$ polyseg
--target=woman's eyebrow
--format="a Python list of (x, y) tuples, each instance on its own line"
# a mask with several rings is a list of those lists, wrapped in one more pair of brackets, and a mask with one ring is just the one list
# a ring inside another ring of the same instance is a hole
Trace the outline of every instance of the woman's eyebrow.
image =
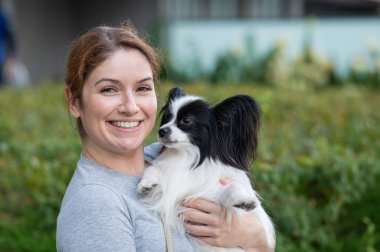
[(147, 81), (148, 80), (152, 80), (152, 77), (148, 77), (143, 79), (142, 79), (137, 82), (137, 83), (141, 83)]
[[(107, 82), (111, 82), (117, 84), (121, 83), (120, 81), (116, 79), (106, 78), (102, 78), (96, 82), (95, 85), (96, 85), (104, 81)], [(147, 77), (138, 81), (137, 82), (137, 83), (141, 83), (149, 80), (152, 80), (152, 77)]]
[(104, 81), (109, 82), (116, 83), (120, 83), (120, 81), (115, 79), (107, 78), (102, 78), (96, 82), (95, 85), (96, 85)]

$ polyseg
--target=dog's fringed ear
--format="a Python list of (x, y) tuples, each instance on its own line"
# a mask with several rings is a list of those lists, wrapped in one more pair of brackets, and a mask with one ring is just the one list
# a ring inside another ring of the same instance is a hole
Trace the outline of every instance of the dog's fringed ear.
[(165, 109), (169, 107), (170, 103), (174, 101), (176, 99), (181, 97), (186, 96), (186, 94), (182, 88), (178, 87), (175, 87), (170, 90), (168, 95), (167, 98), (166, 102), (160, 113), (161, 114)]
[(179, 87), (174, 87), (176, 88), (172, 88), (169, 92), (167, 102), (172, 101), (180, 97), (186, 96), (186, 94), (183, 89)]
[(184, 96), (186, 96), (186, 95), (183, 89), (179, 87), (175, 87), (170, 90), (165, 104), (162, 108), (159, 114), (160, 115), (162, 115), (161, 124), (159, 125), (162, 125), (166, 123), (170, 120), (172, 115), (170, 114), (169, 107), (170, 105), (174, 100)]
[(168, 95), (167, 98), (166, 102), (163, 108), (161, 109), (160, 114), (169, 106), (171, 102), (172, 102), (176, 99), (181, 97), (186, 96), (186, 94), (182, 88), (178, 87), (175, 87), (170, 90)]
[(219, 153), (222, 153), (222, 161), (232, 166), (248, 171), (250, 166), (256, 157), (256, 151), (258, 143), (258, 137), (260, 125), (261, 110), (257, 102), (252, 97), (245, 95), (239, 95), (228, 98), (213, 108), (213, 113), (216, 120), (216, 141), (219, 141), (212, 146), (219, 146)]
[(161, 109), (160, 114), (169, 106), (171, 102), (172, 102), (176, 99), (181, 97), (186, 96), (186, 94), (182, 88), (178, 87), (175, 87), (170, 90), (168, 95), (167, 98), (166, 102), (163, 108)]

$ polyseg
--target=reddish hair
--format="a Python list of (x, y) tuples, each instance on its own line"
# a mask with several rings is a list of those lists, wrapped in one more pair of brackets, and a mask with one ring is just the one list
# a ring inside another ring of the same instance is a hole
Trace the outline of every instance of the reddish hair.
[[(81, 97), (84, 84), (90, 73), (100, 64), (111, 56), (115, 51), (125, 48), (133, 48), (138, 50), (145, 55), (152, 69), (154, 80), (157, 80), (160, 72), (160, 59), (156, 50), (152, 47), (142, 38), (131, 24), (130, 22), (119, 27), (100, 26), (91, 29), (82, 35), (72, 43), (67, 62), (65, 81), (66, 86), (70, 92), (72, 100), (78, 99), (80, 105), (81, 103)], [(77, 125), (81, 137), (85, 137), (85, 132), (82, 124), (80, 118), (77, 118)]]

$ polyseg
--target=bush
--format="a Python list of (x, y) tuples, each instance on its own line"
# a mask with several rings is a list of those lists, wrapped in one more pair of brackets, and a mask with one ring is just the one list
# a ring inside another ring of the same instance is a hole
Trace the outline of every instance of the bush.
[(244, 48), (234, 49), (227, 50), (216, 57), (214, 66), (209, 72), (203, 72), (199, 69), (201, 64), (195, 53), (193, 57), (188, 63), (188, 67), (182, 66), (179, 68), (169, 63), (167, 69), (171, 70), (163, 76), (166, 80), (170, 80), (184, 82), (208, 81), (215, 84), (226, 83), (232, 84), (247, 83), (258, 83), (263, 85), (272, 86), (295, 90), (306, 89), (319, 89), (331, 86), (347, 85), (352, 84), (376, 89), (380, 88), (380, 50), (377, 48), (372, 48), (364, 55), (358, 58), (354, 59), (349, 67), (347, 75), (340, 73), (331, 59), (321, 57), (314, 52), (311, 46), (311, 41), (306, 41), (302, 52), (296, 58), (287, 58), (283, 55), (287, 48), (283, 41), (279, 41), (267, 52), (263, 55), (259, 55), (254, 49), (252, 44), (252, 40), (248, 40)]
[(264, 118), (262, 140), (260, 144), (259, 160), (256, 165), (256, 184), (273, 216), (279, 234), (278, 251), (361, 251), (375, 249), (379, 250), (380, 244), (378, 225), (380, 219), (375, 209), (379, 204), (380, 167), (378, 161), (380, 154), (380, 145), (378, 141), (380, 134), (376, 126), (380, 119), (380, 115), (374, 111), (380, 93), (371, 94), (366, 91), (354, 88), (347, 88), (320, 92), (298, 92), (290, 91), (275, 95), (266, 109), (264, 102)]
[(370, 48), (367, 55), (355, 58), (352, 63), (350, 68), (348, 80), (353, 83), (357, 83), (368, 87), (375, 88), (380, 88), (380, 50), (377, 46)]
[[(185, 86), (186, 92), (206, 96), (212, 104), (234, 94), (243, 93), (255, 96), (261, 105), (263, 113), (263, 120), (257, 160), (253, 167), (254, 181), (266, 207), (275, 222), (278, 236), (277, 251), (373, 251), (380, 250), (380, 239), (378, 207), (380, 203), (380, 134), (379, 93), (351, 86), (335, 89), (293, 91), (248, 85), (232, 86), (198, 85)], [(75, 130), (75, 123), (69, 120), (63, 101), (63, 85), (57, 84), (17, 90), (11, 89), (0, 89), (0, 190), (1, 194), (0, 209), (0, 251), (52, 251), (55, 247), (55, 224), (63, 194), (75, 168), (81, 149), (79, 138)], [(171, 85), (167, 84), (159, 87), (161, 105)], [(146, 144), (155, 141), (155, 133), (152, 133)]]

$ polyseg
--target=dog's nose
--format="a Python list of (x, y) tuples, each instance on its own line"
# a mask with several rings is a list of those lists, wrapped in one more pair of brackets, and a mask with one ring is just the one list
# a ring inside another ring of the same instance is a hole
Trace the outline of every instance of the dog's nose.
[(163, 128), (158, 131), (159, 137), (161, 137), (161, 138), (166, 136), (166, 135), (170, 134), (171, 130), (169, 127), (164, 127), (166, 128)]

